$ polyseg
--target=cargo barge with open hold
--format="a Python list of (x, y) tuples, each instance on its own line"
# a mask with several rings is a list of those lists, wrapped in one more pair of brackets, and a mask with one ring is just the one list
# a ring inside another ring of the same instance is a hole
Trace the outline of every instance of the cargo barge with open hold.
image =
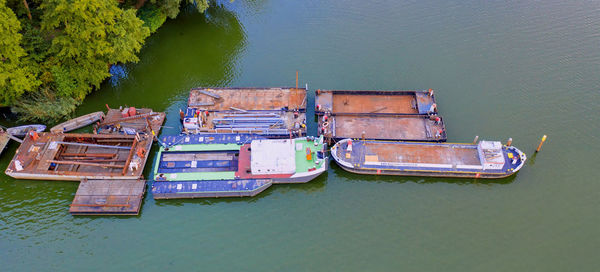
[(154, 199), (253, 196), (263, 191), (273, 184), (278, 183), (305, 183), (315, 178), (326, 171), (328, 163), (325, 151), (326, 146), (323, 142), (323, 138), (306, 137), (291, 139), (267, 139), (263, 136), (252, 134), (197, 134), (193, 135), (165, 136), (161, 140), (167, 147), (161, 147), (154, 167), (154, 182), (152, 188)]
[(438, 113), (433, 90), (423, 91), (405, 91), (345, 90), (316, 90), (315, 111), (318, 117), (318, 130), (320, 135), (324, 135), (327, 139), (339, 140), (347, 138), (363, 138), (373, 140), (393, 140), (439, 142), (445, 142), (447, 138), (443, 119)]
[(271, 138), (286, 138), (290, 136), (298, 137), (306, 135), (306, 89), (300, 88), (195, 88), (190, 91), (188, 108), (180, 113), (183, 125), (182, 133), (186, 134), (209, 133), (246, 133), (262, 135)]
[(481, 141), (476, 144), (447, 143), (409, 142), (377, 141), (344, 139), (336, 143), (331, 149), (331, 155), (339, 166), (350, 172), (361, 174), (397, 175), (408, 176), (454, 177), (471, 178), (501, 178), (509, 176), (520, 170), (526, 161), (526, 155), (515, 147), (503, 145), (496, 141)]

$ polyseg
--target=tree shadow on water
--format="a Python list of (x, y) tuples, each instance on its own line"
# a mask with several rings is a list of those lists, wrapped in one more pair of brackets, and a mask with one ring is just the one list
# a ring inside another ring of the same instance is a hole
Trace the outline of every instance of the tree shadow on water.
[(155, 33), (149, 37), (139, 55), (139, 62), (123, 66), (128, 76), (114, 85), (107, 81), (102, 84), (101, 88), (88, 95), (83, 104), (78, 111), (86, 112), (103, 109), (105, 104), (116, 106), (125, 104), (140, 107), (150, 107), (158, 111), (166, 110), (173, 103), (186, 101), (190, 89), (199, 86), (222, 86), (230, 84), (236, 77), (236, 65), (246, 45), (246, 35), (236, 13), (222, 6), (209, 8), (204, 14), (198, 13), (193, 7), (184, 9), (176, 19), (169, 20)]

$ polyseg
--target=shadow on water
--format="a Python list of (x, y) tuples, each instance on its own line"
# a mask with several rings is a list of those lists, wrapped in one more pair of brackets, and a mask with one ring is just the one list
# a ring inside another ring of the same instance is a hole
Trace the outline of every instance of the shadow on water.
[(182, 10), (180, 14), (176, 19), (167, 21), (158, 31), (148, 38), (144, 47), (139, 55), (139, 62), (134, 64), (128, 64), (124, 66), (127, 77), (114, 84), (107, 82), (103, 83), (100, 89), (93, 92), (86, 98), (83, 105), (77, 109), (79, 114), (100, 110), (104, 110), (106, 104), (116, 107), (120, 105), (129, 105), (139, 107), (150, 107), (157, 111), (163, 111), (175, 103), (185, 103), (190, 88), (198, 86), (222, 86), (230, 84), (236, 77), (236, 63), (245, 47), (246, 43), (244, 28), (234, 12), (229, 10), (223, 6), (209, 8), (204, 14), (200, 14), (191, 7)]
[(447, 178), (425, 177), (402, 176), (384, 175), (362, 175), (348, 172), (344, 170), (332, 160), (330, 162), (330, 168), (336, 176), (343, 176), (345, 181), (356, 182), (375, 182), (398, 183), (404, 183), (411, 182), (421, 184), (446, 183), (461, 185), (477, 185), (510, 184), (516, 179), (516, 174), (505, 178), (497, 179), (486, 179), (464, 178)]

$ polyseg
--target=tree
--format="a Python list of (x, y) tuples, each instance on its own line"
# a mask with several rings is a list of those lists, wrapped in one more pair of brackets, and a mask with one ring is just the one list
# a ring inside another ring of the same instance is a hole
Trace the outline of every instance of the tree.
[(21, 25), (13, 11), (6, 6), (6, 0), (0, 0), (0, 105), (10, 105), (16, 99), (26, 92), (35, 89), (40, 84), (35, 75), (29, 67), (25, 58), (26, 54), (25, 50), (20, 45), (22, 37), (19, 33), (21, 29)]
[(52, 71), (57, 86), (68, 87), (63, 89), (57, 88), (58, 95), (72, 97), (81, 100), (92, 90), (92, 86), (98, 87), (103, 80), (110, 75), (108, 71), (109, 65), (121, 62), (138, 62), (136, 54), (141, 48), (145, 38), (150, 35), (148, 28), (143, 25), (143, 21), (137, 18), (134, 9), (123, 10), (118, 7), (117, 1), (95, 0), (47, 0), (41, 6), (44, 12), (41, 23), (42, 30), (54, 36), (49, 52), (56, 57), (50, 60), (55, 67)]
[(165, 14), (170, 18), (174, 19), (178, 15), (181, 4), (184, 2), (195, 6), (198, 11), (202, 13), (209, 7), (209, 0), (151, 0), (151, 3), (158, 5)]

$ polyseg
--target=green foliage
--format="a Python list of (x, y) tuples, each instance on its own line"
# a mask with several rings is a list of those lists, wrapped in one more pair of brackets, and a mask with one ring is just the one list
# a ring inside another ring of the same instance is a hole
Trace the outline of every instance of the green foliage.
[(46, 87), (38, 92), (32, 92), (26, 95), (12, 106), (11, 110), (15, 113), (19, 115), (19, 121), (27, 122), (36, 121), (49, 122), (54, 123), (68, 116), (73, 112), (80, 102), (70, 97), (59, 97), (53, 94), (55, 93)]
[(198, 11), (202, 13), (209, 7), (209, 0), (151, 0), (151, 4), (156, 4), (162, 11), (166, 15), (170, 18), (174, 18), (179, 14), (181, 3), (189, 4), (195, 6)]
[(59, 91), (60, 95), (73, 97), (79, 100), (83, 99), (94, 87), (98, 87), (103, 80), (109, 76), (108, 69), (110, 64), (121, 62), (134, 62), (138, 60), (136, 54), (141, 48), (144, 40), (149, 34), (148, 28), (143, 26), (143, 21), (137, 18), (133, 9), (123, 10), (118, 7), (116, 1), (92, 0), (50, 0), (43, 3), (41, 7), (44, 11), (41, 23), (42, 31), (56, 34), (50, 47), (50, 53), (60, 60), (61, 71), (57, 74), (65, 74), (74, 81), (74, 88)]
[(150, 32), (153, 33), (166, 21), (167, 15), (160, 10), (160, 8), (154, 5), (145, 5), (137, 11), (137, 14), (140, 19), (144, 21), (144, 25), (149, 28)]
[(0, 105), (9, 105), (26, 92), (35, 89), (40, 83), (36, 78), (25, 57), (27, 54), (20, 44), (21, 43), (22, 35), (18, 33), (21, 29), (21, 25), (16, 16), (6, 5), (5, 0), (0, 0)]

